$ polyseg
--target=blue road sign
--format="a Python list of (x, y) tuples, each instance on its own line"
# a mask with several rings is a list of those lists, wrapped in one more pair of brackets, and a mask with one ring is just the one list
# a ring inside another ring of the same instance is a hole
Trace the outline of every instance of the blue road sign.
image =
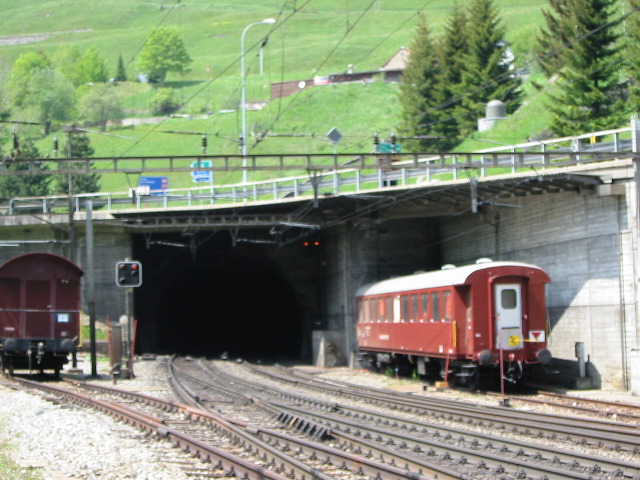
[(139, 179), (138, 186), (143, 187), (148, 186), (151, 191), (149, 195), (165, 195), (168, 188), (168, 177), (164, 176), (159, 177), (151, 176), (141, 176)]
[[(192, 181), (196, 183), (213, 183), (213, 172), (208, 170), (197, 170), (191, 172)], [(203, 160), (199, 162), (196, 161), (191, 163), (191, 168), (211, 168), (213, 163), (209, 160)]]

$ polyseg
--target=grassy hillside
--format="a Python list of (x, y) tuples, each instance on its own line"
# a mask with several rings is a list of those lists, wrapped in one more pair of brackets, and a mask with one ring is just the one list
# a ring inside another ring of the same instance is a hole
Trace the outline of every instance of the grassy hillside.
[[(237, 111), (240, 92), (240, 36), (246, 25), (267, 18), (277, 18), (276, 25), (254, 25), (245, 36), (247, 99), (269, 101), (271, 83), (344, 72), (351, 63), (355, 71), (378, 70), (400, 47), (409, 45), (414, 34), (416, 12), (422, 8), (437, 35), (452, 2), (448, 0), (405, 0), (401, 2), (386, 0), (255, 0), (251, 2), (199, 0), (183, 0), (177, 3), (159, 0), (107, 0), (83, 5), (65, 0), (44, 0), (34, 1), (0, 0), (0, 69), (6, 72), (19, 54), (38, 48), (52, 56), (66, 45), (75, 45), (83, 51), (93, 44), (97, 47), (113, 76), (119, 54), (125, 61), (128, 77), (134, 80), (136, 73), (136, 56), (149, 33), (159, 25), (177, 28), (194, 63), (186, 76), (168, 75), (168, 85), (177, 89), (184, 108), (179, 112), (192, 118), (163, 118), (159, 123), (114, 127), (109, 132), (115, 136), (92, 135), (91, 140), (97, 156), (200, 154), (200, 136), (180, 135), (167, 131), (206, 132), (209, 142), (208, 153), (237, 153), (240, 119)], [(325, 136), (331, 127), (337, 127), (343, 135), (339, 152), (370, 151), (373, 132), (386, 135), (398, 126), (397, 85), (375, 82), (367, 85), (358, 84), (315, 87), (286, 98), (269, 102), (262, 111), (247, 113), (252, 153), (309, 152), (333, 151)], [(541, 9), (547, 1), (495, 0), (508, 30), (507, 38), (520, 61), (524, 63), (535, 29), (542, 21)], [(154, 94), (153, 86), (130, 82), (117, 86), (130, 117), (149, 117), (148, 101)], [(539, 108), (530, 119), (525, 108), (516, 129), (506, 123), (493, 133), (505, 138), (490, 141), (509, 143), (522, 140), (545, 125)], [(263, 59), (264, 73), (259, 75), (258, 43), (270, 32)], [(269, 136), (255, 146), (253, 133), (264, 131), (297, 136)], [(103, 177), (103, 190), (112, 190), (123, 184), (122, 179)], [(38, 143), (42, 153), (50, 152), (51, 136)], [(177, 179), (170, 186), (177, 187), (181, 181)]]

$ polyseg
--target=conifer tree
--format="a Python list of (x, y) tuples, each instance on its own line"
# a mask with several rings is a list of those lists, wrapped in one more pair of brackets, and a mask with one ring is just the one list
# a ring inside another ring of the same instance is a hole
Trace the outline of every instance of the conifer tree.
[(573, 39), (569, 38), (571, 19), (568, 9), (568, 0), (549, 0), (550, 10), (542, 10), (543, 15), (547, 27), (546, 30), (540, 30), (537, 37), (537, 44), (534, 48), (536, 61), (544, 73), (550, 77), (561, 68), (561, 54), (565, 48), (570, 48)]
[[(70, 133), (67, 137), (67, 143), (64, 147), (64, 155), (70, 158), (90, 158), (96, 151), (91, 147), (89, 137), (84, 133)], [(99, 173), (79, 173), (77, 174), (71, 174), (71, 186), (73, 194), (98, 192), (100, 188), (99, 182), (101, 177)], [(56, 176), (53, 188), (55, 193), (65, 194), (69, 194), (69, 175), (64, 174)], [(78, 170), (85, 168), (85, 162), (72, 162), (68, 165), (71, 169)], [(94, 167), (93, 161), (89, 163), (90, 168)]]
[(565, 136), (616, 127), (622, 122), (626, 115), (619, 87), (619, 71), (621, 66), (618, 42), (619, 36), (610, 24), (616, 0), (567, 0), (562, 6), (562, 13), (567, 19), (562, 21), (558, 20), (559, 13), (552, 17), (557, 20), (547, 20), (547, 33), (560, 26), (564, 31), (559, 35), (571, 41), (559, 50), (556, 66), (559, 79), (554, 93), (548, 93), (550, 100), (548, 107), (553, 114), (550, 127), (555, 134)]
[(626, 20), (626, 34), (624, 50), (626, 67), (629, 77), (629, 99), (628, 106), (632, 115), (640, 116), (640, 0), (628, 0), (630, 14)]
[(118, 59), (117, 68), (117, 73), (115, 77), (115, 81), (126, 81), (127, 77), (122, 55), (119, 55)]
[(426, 151), (430, 143), (428, 137), (432, 135), (432, 123), (437, 119), (432, 111), (437, 102), (433, 95), (438, 81), (439, 71), (438, 61), (430, 31), (424, 15), (420, 14), (415, 36), (410, 46), (410, 61), (404, 72), (403, 81), (400, 85), (399, 100), (402, 107), (402, 123), (400, 129), (401, 136), (409, 138), (405, 143), (407, 150), (420, 151)]
[(48, 170), (48, 166), (44, 163), (39, 162), (34, 164), (28, 164), (20, 160), (27, 159), (37, 159), (41, 158), (40, 153), (35, 145), (34, 140), (27, 136), (19, 139), (19, 147), (15, 146), (12, 158), (7, 158), (3, 159), (7, 166), (7, 170), (11, 172), (16, 172), (16, 175), (5, 175), (0, 177), (0, 196), (10, 198), (32, 196), (45, 196), (49, 194), (49, 184), (51, 177), (45, 173), (39, 174), (17, 174), (20, 172), (24, 172), (28, 170), (44, 171)]
[(500, 100), (505, 103), (508, 112), (513, 112), (519, 107), (521, 94), (520, 89), (520, 79), (511, 73), (512, 66), (507, 49), (507, 45), (504, 39), (506, 30), (492, 0), (470, 0), (467, 9), (468, 53), (464, 56), (465, 68), (461, 84), (461, 91), (465, 96), (460, 102), (466, 115), (459, 117), (463, 135), (476, 129), (477, 119), (483, 116), (486, 104), (493, 100)]
[(440, 70), (438, 85), (438, 98), (441, 102), (437, 107), (438, 122), (433, 127), (434, 134), (441, 137), (437, 143), (442, 151), (449, 150), (460, 142), (460, 133), (459, 116), (464, 113), (459, 103), (463, 93), (461, 89), (462, 78), (465, 68), (463, 59), (465, 54), (468, 50), (467, 21), (466, 11), (458, 1), (454, 1), (448, 16), (445, 21), (443, 35), (437, 45), (438, 59)]

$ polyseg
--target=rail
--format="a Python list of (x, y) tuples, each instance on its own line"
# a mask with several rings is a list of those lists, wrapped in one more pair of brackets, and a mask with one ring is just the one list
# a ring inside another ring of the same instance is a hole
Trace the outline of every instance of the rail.
[[(211, 179), (209, 184), (188, 188), (154, 190), (147, 187), (135, 187), (123, 192), (105, 192), (73, 195), (71, 200), (67, 195), (0, 199), (0, 215), (68, 213), (71, 207), (74, 213), (84, 211), (87, 200), (91, 200), (93, 208), (110, 211), (152, 208), (159, 209), (213, 205), (231, 205), (360, 192), (372, 190), (458, 179), (472, 171), (479, 177), (529, 170), (544, 170), (552, 168), (583, 165), (632, 157), (637, 150), (634, 146), (637, 131), (633, 126), (573, 136), (492, 148), (469, 153), (410, 154), (392, 153), (278, 155), (169, 157), (65, 159), (47, 160), (57, 162), (57, 169), (48, 170), (48, 174), (117, 173), (133, 174), (169, 172), (190, 172), (195, 180)], [(213, 184), (213, 175), (217, 172), (246, 171), (250, 172), (261, 171), (279, 171), (302, 172), (297, 175), (253, 182), (217, 185)], [(29, 175), (37, 171), (33, 167), (39, 160), (24, 160), (26, 168), (14, 174)], [(11, 173), (6, 165), (0, 165), (0, 176)]]

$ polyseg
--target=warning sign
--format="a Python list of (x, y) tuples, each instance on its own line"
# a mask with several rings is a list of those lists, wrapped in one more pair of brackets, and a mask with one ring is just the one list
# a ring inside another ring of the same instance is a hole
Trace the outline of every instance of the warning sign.
[(529, 333), (529, 337), (528, 341), (531, 342), (537, 343), (541, 343), (546, 341), (546, 337), (545, 332), (544, 330), (530, 330)]

